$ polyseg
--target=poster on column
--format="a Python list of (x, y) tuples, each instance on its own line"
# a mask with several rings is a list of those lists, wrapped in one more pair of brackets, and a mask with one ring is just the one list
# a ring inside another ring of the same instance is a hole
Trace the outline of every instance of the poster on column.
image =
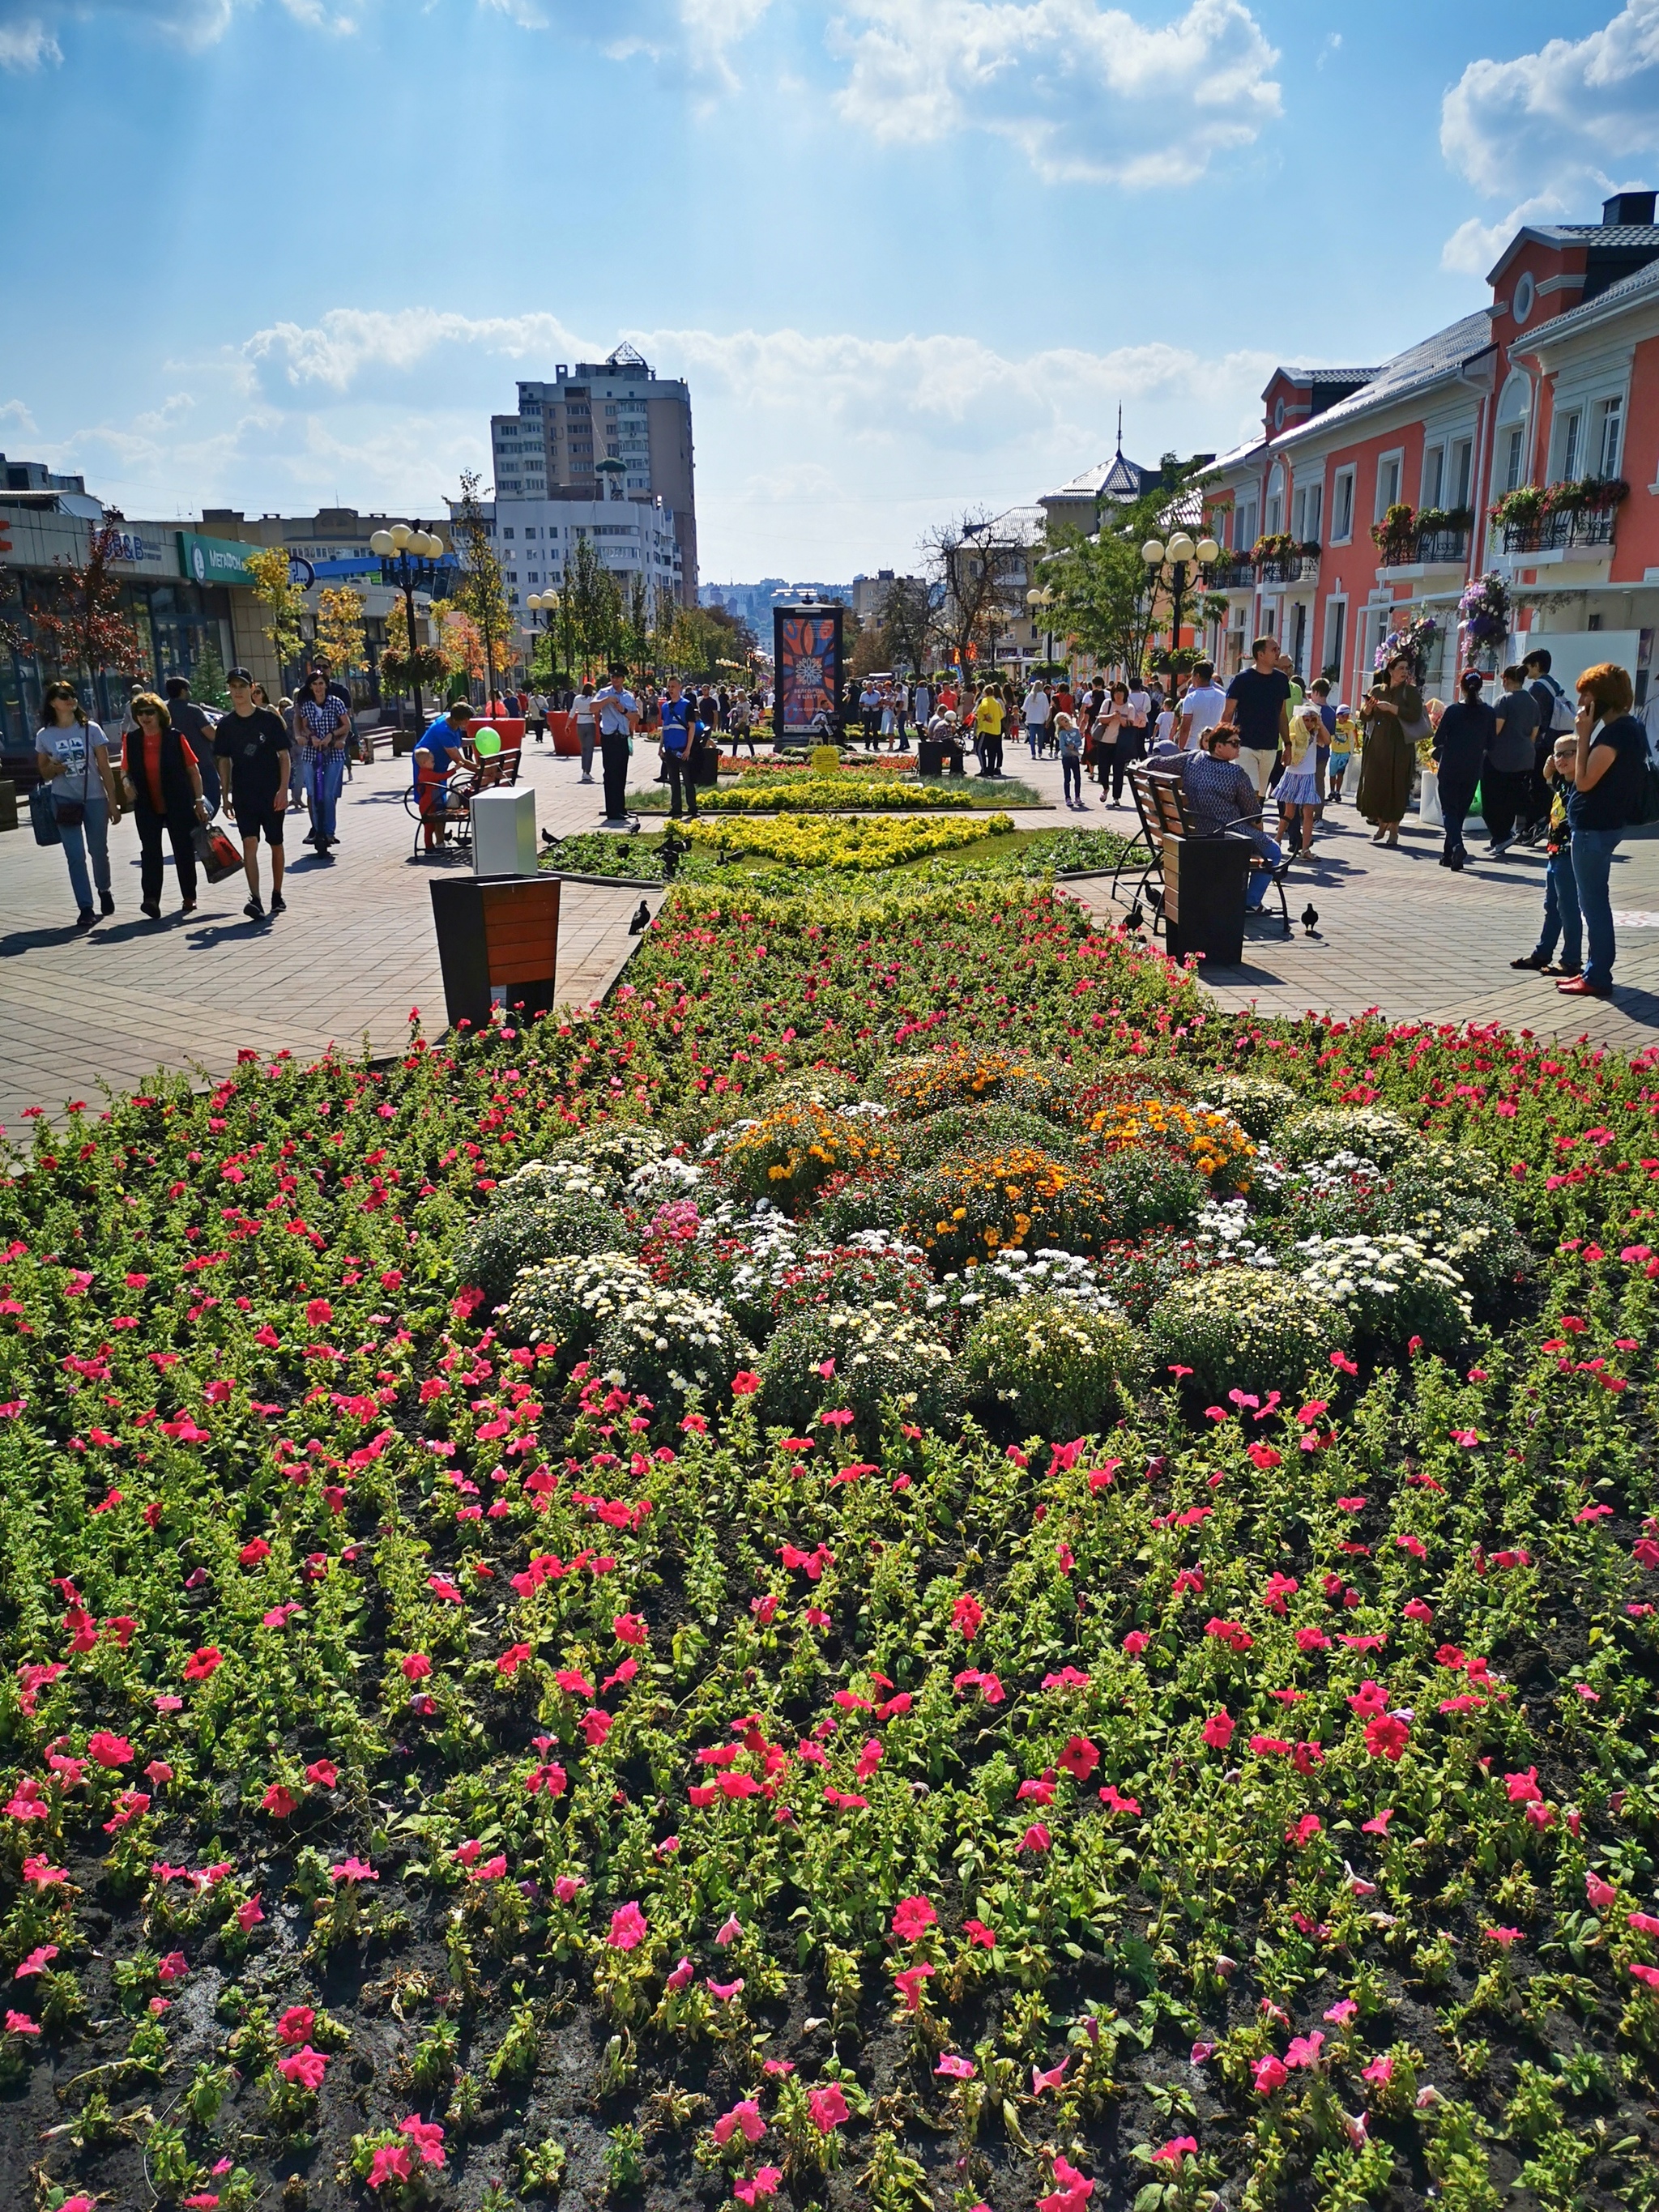
[(838, 605), (775, 608), (775, 737), (778, 743), (803, 742), (824, 727), (817, 720), (821, 714), (834, 725), (841, 689), (843, 607)]

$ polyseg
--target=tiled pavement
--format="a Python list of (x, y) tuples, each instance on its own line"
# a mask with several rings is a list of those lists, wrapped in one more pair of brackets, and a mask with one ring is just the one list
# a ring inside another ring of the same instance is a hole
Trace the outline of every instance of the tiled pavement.
[[(325, 863), (289, 835), (286, 915), (264, 925), (243, 917), (246, 883), (240, 874), (215, 887), (199, 882), (198, 912), (182, 919), (169, 870), (161, 925), (138, 915), (138, 840), (129, 818), (111, 836), (117, 914), (84, 938), (73, 931), (74, 905), (61, 850), (35, 847), (26, 824), (0, 841), (0, 1121), (15, 1136), (23, 1107), (38, 1103), (53, 1113), (67, 1100), (134, 1086), (158, 1066), (222, 1073), (243, 1046), (313, 1054), (334, 1040), (344, 1049), (394, 1050), (406, 1037), (410, 1008), (420, 1006), (428, 1035), (443, 1028), (443, 997), (426, 878), (465, 862), (410, 860), (415, 830), (401, 803), (410, 767), (383, 755), (373, 768), (358, 767), (342, 799), (337, 857)], [(568, 883), (562, 896), (558, 968), (560, 999), (581, 1008), (600, 996), (636, 941), (626, 930), (642, 893)], [(579, 765), (530, 747), (524, 777), (537, 791), (538, 825), (565, 832), (598, 826), (600, 790), (579, 785)]]
[[(401, 805), (408, 764), (385, 757), (348, 785), (341, 807), (339, 855), (331, 866), (291, 843), (289, 912), (272, 926), (245, 920), (241, 878), (201, 890), (198, 914), (152, 925), (137, 915), (137, 837), (129, 822), (113, 837), (118, 915), (86, 938), (76, 936), (62, 854), (34, 847), (26, 827), (0, 840), (0, 1121), (15, 1133), (21, 1109), (135, 1085), (157, 1065), (222, 1072), (244, 1045), (313, 1054), (329, 1042), (395, 1049), (417, 1004), (431, 1034), (442, 1024), (442, 994), (425, 878), (434, 864), (410, 859), (414, 830)], [(1390, 1018), (1489, 1021), (1637, 1050), (1659, 1038), (1659, 840), (1635, 839), (1620, 849), (1613, 870), (1614, 908), (1625, 915), (1613, 1001), (1564, 1000), (1547, 981), (1507, 965), (1534, 942), (1542, 896), (1542, 858), (1528, 853), (1451, 875), (1435, 866), (1439, 834), (1407, 825), (1398, 852), (1375, 848), (1351, 805), (1328, 810), (1314, 867), (1292, 871), (1291, 910), (1317, 909), (1316, 936), (1253, 927), (1244, 966), (1204, 978), (1222, 1006), (1282, 1015), (1316, 1008), (1350, 1016), (1375, 1005)], [(604, 994), (636, 941), (626, 933), (641, 892), (568, 884), (561, 908), (560, 996), (580, 1007)], [(600, 790), (578, 784), (578, 766), (530, 748), (524, 777), (537, 791), (538, 824), (563, 833), (598, 826)], [(1129, 808), (1102, 811), (1097, 794), (1085, 817), (1054, 811), (1021, 817), (1028, 826), (1133, 826)], [(1010, 748), (1008, 766), (1058, 802), (1059, 769)], [(1074, 888), (1100, 919), (1121, 918), (1097, 880)]]
[[(1249, 923), (1243, 966), (1205, 973), (1205, 983), (1226, 1009), (1295, 1017), (1311, 1008), (1349, 1017), (1375, 1006), (1389, 1018), (1491, 1022), (1562, 1039), (1581, 1036), (1626, 1051), (1638, 1052), (1659, 1039), (1659, 842), (1646, 836), (1626, 842), (1615, 856), (1612, 883), (1618, 947), (1614, 997), (1607, 1001), (1561, 997), (1549, 979), (1508, 965), (1535, 943), (1542, 911), (1544, 862), (1541, 852), (1519, 851), (1499, 862), (1484, 859), (1486, 832), (1474, 818), (1465, 828), (1472, 864), (1459, 874), (1438, 867), (1442, 834), (1407, 820), (1397, 850), (1379, 849), (1370, 842), (1370, 829), (1349, 805), (1327, 809), (1311, 866), (1294, 865), (1286, 888), (1295, 933), (1286, 941), (1277, 923)], [(1077, 892), (1103, 920), (1122, 918), (1103, 883), (1079, 884)], [(1317, 915), (1314, 935), (1306, 933), (1299, 918), (1310, 904)]]

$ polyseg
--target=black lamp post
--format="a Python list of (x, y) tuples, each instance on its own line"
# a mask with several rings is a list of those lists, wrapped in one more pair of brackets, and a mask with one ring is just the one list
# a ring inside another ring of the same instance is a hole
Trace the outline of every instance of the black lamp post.
[(415, 623), (414, 594), (418, 568), (440, 557), (444, 550), (441, 539), (418, 522), (413, 525), (396, 524), (390, 530), (376, 531), (369, 539), (370, 550), (385, 562), (396, 562), (392, 582), (404, 592), (416, 723), (417, 732), (423, 721), (422, 694), (415, 658), (417, 649)]
[(1167, 562), (1170, 567), (1169, 587), (1173, 605), (1170, 644), (1171, 655), (1179, 649), (1183, 603), (1187, 592), (1188, 563), (1195, 562), (1206, 566), (1219, 558), (1221, 550), (1216, 540), (1206, 535), (1195, 543), (1184, 530), (1177, 530), (1166, 543), (1152, 538), (1144, 544), (1140, 552), (1149, 571), (1149, 580), (1155, 589), (1159, 572)]

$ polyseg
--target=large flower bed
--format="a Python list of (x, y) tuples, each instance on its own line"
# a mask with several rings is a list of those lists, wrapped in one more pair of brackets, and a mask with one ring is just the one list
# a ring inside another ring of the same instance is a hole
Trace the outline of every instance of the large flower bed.
[(985, 884), (882, 900), (673, 897), (600, 1018), (411, 1048), (395, 1066), (248, 1060), (204, 1097), (173, 1080), (36, 1132), (0, 1222), (6, 2202), (24, 2205), (645, 2203), (1079, 2211), (1088, 2205), (1650, 2205), (1659, 1990), (1653, 1703), (1659, 1561), (1646, 1392), (1656, 1340), (1650, 1067), (1482, 1031), (1221, 1019), (1168, 964), (1098, 936), (1042, 891)]
[(1012, 817), (995, 814), (981, 820), (933, 822), (914, 817), (871, 821), (761, 820), (689, 823), (684, 832), (691, 843), (725, 855), (754, 854), (784, 866), (870, 873), (932, 855), (972, 847), (1013, 830)]

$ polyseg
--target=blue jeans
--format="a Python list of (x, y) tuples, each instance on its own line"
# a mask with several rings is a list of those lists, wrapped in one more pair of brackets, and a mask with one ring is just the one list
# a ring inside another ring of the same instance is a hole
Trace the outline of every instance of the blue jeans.
[[(72, 826), (58, 819), (58, 831), (79, 911), (85, 913), (94, 909), (93, 881), (100, 892), (108, 892), (112, 885), (107, 842), (108, 823), (107, 802), (101, 786), (94, 785), (87, 792), (82, 823)], [(92, 881), (88, 878), (88, 850), (91, 854)]]
[(1605, 987), (1610, 985), (1616, 950), (1609, 891), (1609, 874), (1612, 858), (1622, 835), (1622, 830), (1574, 830), (1571, 848), (1573, 874), (1588, 946), (1588, 957), (1583, 973), (1586, 983)]
[(1553, 954), (1559, 939), (1562, 947), (1561, 966), (1574, 970), (1582, 966), (1581, 912), (1571, 846), (1550, 856), (1547, 863), (1544, 917), (1534, 957), (1550, 958)]
[(1266, 864), (1252, 866), (1247, 883), (1246, 897), (1246, 911), (1259, 910), (1271, 879), (1272, 870), (1279, 866), (1282, 859), (1281, 848), (1275, 841), (1264, 836), (1259, 841), (1252, 839), (1256, 853), (1266, 855)]
[(334, 749), (317, 761), (312, 769), (312, 817), (313, 830), (332, 838), (335, 832), (336, 810), (343, 779), (345, 762), (343, 750)]
[(1081, 759), (1079, 755), (1062, 752), (1060, 758), (1062, 771), (1063, 795), (1067, 801), (1081, 805)]

